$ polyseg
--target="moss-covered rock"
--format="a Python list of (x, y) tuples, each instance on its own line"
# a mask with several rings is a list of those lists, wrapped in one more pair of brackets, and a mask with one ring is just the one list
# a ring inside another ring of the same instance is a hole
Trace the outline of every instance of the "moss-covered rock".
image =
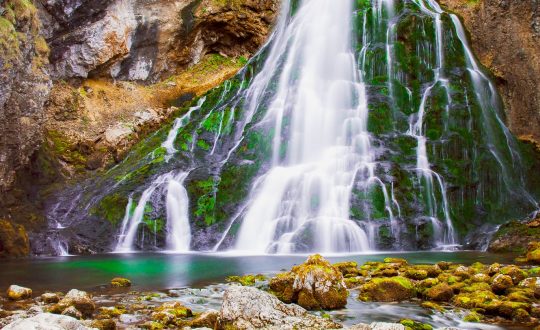
[(422, 269), (412, 268), (410, 268), (406, 270), (405, 275), (408, 278), (416, 280), (422, 280), (427, 278), (428, 277), (428, 273), (426, 270)]
[(339, 262), (332, 265), (336, 268), (342, 273), (344, 277), (355, 277), (361, 275), (361, 271), (358, 268), (358, 264), (355, 262)]
[(472, 322), (476, 323), (481, 322), (484, 317), (484, 316), (474, 311), (470, 312), (462, 319), (467, 322)]
[(443, 302), (450, 301), (453, 296), (454, 296), (454, 292), (452, 288), (446, 283), (440, 283), (426, 290), (425, 295), (427, 299), (434, 301)]
[(511, 277), (513, 284), (517, 285), (520, 282), (527, 277), (527, 273), (518, 267), (514, 265), (511, 265), (500, 268), (500, 272), (502, 274), (507, 275)]
[(540, 242), (536, 241), (529, 243), (528, 246), (526, 257), (526, 261), (530, 263), (539, 264), (540, 264)]
[(410, 319), (405, 319), (398, 322), (404, 326), (406, 330), (432, 330), (433, 328), (430, 324), (418, 322)]
[(275, 295), (284, 302), (294, 302), (307, 309), (335, 309), (344, 307), (347, 302), (348, 292), (344, 283), (343, 274), (320, 255), (313, 255), (303, 264), (293, 267), (291, 271), (277, 276), (270, 281), (270, 288)]
[(231, 282), (238, 283), (244, 286), (253, 286), (258, 281), (262, 281), (266, 280), (266, 276), (259, 274), (256, 275), (250, 274), (242, 276), (230, 276), (226, 278), (226, 282)]
[(193, 316), (193, 314), (191, 310), (180, 303), (176, 301), (171, 302), (167, 302), (155, 308), (152, 317), (153, 321), (165, 326), (173, 326), (181, 327), (186, 325), (186, 318)]
[(385, 278), (374, 278), (365, 284), (361, 286), (360, 291), (359, 299), (363, 301), (371, 301), (390, 302), (408, 300), (414, 298), (416, 295), (416, 291), (414, 283), (410, 279), (400, 276)]
[(61, 314), (66, 309), (73, 306), (75, 308), (80, 311), (83, 317), (90, 317), (95, 312), (96, 306), (92, 298), (87, 292), (74, 289), (72, 289), (56, 304), (49, 308), (49, 312), (57, 314)]
[(513, 286), (513, 282), (511, 277), (507, 275), (499, 274), (495, 276), (492, 278), (491, 289), (496, 293), (504, 293), (505, 291)]
[(115, 277), (117, 278), (113, 278), (110, 283), (112, 287), (118, 287), (116, 288), (126, 287), (130, 287), (131, 285), (131, 281), (128, 279), (120, 277)]
[(6, 292), (7, 297), (12, 300), (20, 300), (30, 298), (32, 297), (32, 290), (29, 288), (24, 287), (16, 285), (10, 285)]
[(24, 226), (17, 224), (7, 220), (0, 219), (0, 257), (21, 257), (28, 256), (30, 252), (30, 246), (29, 239)]

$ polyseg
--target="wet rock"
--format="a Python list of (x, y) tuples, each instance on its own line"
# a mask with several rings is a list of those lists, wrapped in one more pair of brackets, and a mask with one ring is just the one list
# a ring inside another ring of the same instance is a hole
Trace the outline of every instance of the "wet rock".
[(131, 286), (131, 282), (129, 279), (118, 277), (111, 279), (111, 286), (114, 287), (120, 288), (121, 287), (129, 287)]
[(227, 283), (228, 282), (233, 282), (238, 283), (244, 286), (253, 286), (258, 281), (262, 281), (267, 280), (265, 276), (260, 274), (256, 275), (248, 274), (249, 275), (239, 276), (230, 276), (226, 278)]
[(191, 310), (180, 303), (176, 301), (172, 302), (167, 302), (155, 308), (152, 317), (153, 321), (166, 326), (180, 326), (185, 325), (185, 319), (194, 315)]
[(503, 293), (508, 289), (513, 286), (513, 282), (511, 277), (507, 275), (499, 274), (492, 279), (491, 287), (492, 289), (495, 293)]
[(453, 263), (442, 261), (440, 262), (439, 262), (435, 265), (438, 266), (441, 270), (445, 271), (443, 270), (448, 270), (450, 266)]
[(526, 259), (527, 262), (536, 264), (540, 264), (540, 242), (535, 241), (528, 244)]
[(471, 268), (461, 265), (462, 266), (458, 266), (454, 271), (454, 275), (463, 278), (469, 278), (472, 274), (474, 272)]
[(307, 309), (337, 309), (346, 306), (348, 293), (344, 282), (342, 273), (320, 255), (314, 255), (309, 257), (307, 261), (301, 265), (293, 267), (291, 271), (277, 276), (270, 281), (270, 289), (275, 293), (278, 298), (287, 303), (294, 302)]
[(72, 317), (78, 319), (82, 319), (82, 313), (73, 306), (70, 306), (62, 311), (61, 315), (64, 315)]
[(49, 310), (50, 312), (58, 314), (62, 313), (64, 310), (72, 306), (82, 313), (82, 317), (90, 317), (96, 309), (96, 306), (90, 295), (86, 292), (75, 289), (72, 289), (58, 303), (52, 306)]
[(60, 298), (57, 293), (45, 293), (41, 295), (41, 299), (44, 303), (48, 304), (57, 303), (59, 302)]
[(490, 265), (488, 269), (488, 275), (492, 276), (498, 273), (502, 267), (499, 263), (495, 263), (491, 265)]
[(188, 324), (193, 328), (199, 328), (206, 327), (208, 328), (215, 329), (216, 326), (218, 321), (219, 315), (220, 315), (218, 311), (212, 310), (208, 310), (199, 315), (193, 320)]
[(488, 283), (491, 281), (491, 277), (488, 275), (483, 273), (480, 273), (476, 274), (470, 279), (474, 282), (481, 282)]
[(349, 329), (354, 330), (404, 330), (407, 328), (403, 325), (398, 323), (375, 322), (374, 322), (370, 324), (357, 324), (350, 327)]
[(220, 325), (224, 328), (245, 329), (311, 329), (335, 329), (343, 327), (327, 319), (311, 315), (302, 307), (295, 305), (286, 305), (275, 297), (267, 293), (252, 287), (236, 286), (232, 286), (226, 290), (223, 298), (223, 302), (219, 318)]
[(99, 320), (95, 320), (91, 322), (91, 327), (94, 328), (101, 330), (116, 330), (117, 328), (115, 321), (110, 319), (103, 319)]
[(332, 265), (336, 268), (342, 273), (344, 277), (355, 277), (361, 275), (361, 273), (356, 262), (339, 262)]
[[(0, 219), (0, 257), (22, 257), (27, 256), (30, 252), (30, 248), (29, 239), (24, 226), (14, 223), (10, 221)], [(2, 184), (0, 181), (0, 187)], [(1, 206), (2, 201), (0, 201)]]
[(527, 273), (519, 268), (519, 267), (512, 265), (508, 266), (506, 266), (500, 269), (500, 273), (506, 275), (510, 276), (513, 282), (513, 284), (517, 285), (518, 283), (527, 277)]
[(9, 299), (14, 300), (19, 300), (24, 299), (31, 298), (32, 294), (32, 290), (28, 288), (16, 285), (12, 285), (7, 289), (6, 293)]
[(400, 324), (404, 326), (406, 330), (431, 330), (434, 328), (430, 325), (425, 323), (418, 322), (410, 319), (404, 319), (400, 321)]
[(415, 286), (412, 281), (404, 277), (396, 276), (397, 277), (385, 278), (374, 278), (365, 284), (361, 286), (359, 298), (364, 301), (373, 301), (388, 302), (408, 300), (416, 296)]
[(411, 268), (406, 270), (405, 276), (408, 278), (416, 280), (422, 280), (427, 278), (428, 277), (428, 273), (426, 270), (422, 269)]
[(65, 315), (58, 315), (47, 313), (42, 313), (29, 318), (17, 320), (7, 325), (3, 330), (69, 330), (92, 330), (92, 329), (84, 325), (76, 319)]
[(451, 300), (454, 294), (453, 290), (448, 284), (444, 283), (440, 283), (428, 289), (425, 293), (426, 297), (430, 300), (434, 301), (443, 302)]
[(473, 312), (470, 312), (462, 319), (466, 322), (470, 322), (477, 323), (482, 321), (483, 317), (484, 316), (476, 312), (472, 311)]
[(385, 264), (386, 263), (390, 263), (397, 264), (401, 266), (403, 266), (408, 265), (408, 261), (406, 259), (398, 258), (397, 258), (388, 257), (384, 259)]
[(478, 308), (482, 308), (486, 310), (495, 311), (497, 310), (501, 303), (493, 292), (489, 291), (477, 291), (470, 293), (461, 293), (457, 295), (452, 299), (452, 303), (456, 306), (462, 308), (469, 309)]
[(518, 284), (519, 287), (532, 289), (534, 293), (534, 295), (538, 298), (540, 298), (540, 277), (531, 277), (525, 279)]

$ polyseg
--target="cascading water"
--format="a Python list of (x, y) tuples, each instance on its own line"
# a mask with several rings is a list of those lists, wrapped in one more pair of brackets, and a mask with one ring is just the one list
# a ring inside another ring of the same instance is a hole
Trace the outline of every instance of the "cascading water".
[(150, 199), (157, 190), (162, 194), (166, 185), (167, 234), (167, 247), (174, 252), (184, 252), (189, 250), (191, 238), (190, 227), (188, 217), (188, 198), (187, 193), (182, 184), (187, 175), (184, 171), (175, 175), (172, 171), (155, 179), (142, 194), (137, 205), (133, 208), (134, 205), (131, 196), (127, 205), (118, 241), (115, 252), (133, 252), (140, 226), (144, 221), (145, 215)]
[[(530, 194), (525, 179), (528, 163), (521, 155), (523, 149), (504, 124), (502, 107), (494, 86), (477, 63), (468, 45), (463, 28), (456, 16), (444, 12), (435, 0), (283, 0), (279, 19), (269, 41), (236, 76), (182, 109), (176, 120), (140, 143), (123, 162), (86, 186), (89, 192), (82, 195), (76, 189), (72, 194), (84, 205), (61, 216), (78, 220), (70, 225), (105, 219), (119, 228), (115, 251), (166, 249), (177, 251), (233, 249), (257, 253), (352, 252), (375, 250), (453, 249), (469, 241), (486, 242), (484, 235), (509, 219), (522, 218), (537, 208), (537, 192)], [(58, 219), (57, 212), (51, 212), (51, 218)]]
[[(353, 184), (360, 176), (364, 182), (373, 177), (373, 162), (367, 127), (367, 105), (364, 86), (360, 80), (351, 42), (353, 1), (343, 1), (314, 0), (302, 3), (294, 19), (284, 31), (277, 31), (291, 36), (285, 67), (279, 79), (279, 86), (266, 116), (273, 118), (275, 134), (273, 144), (272, 168), (256, 185), (239, 233), (236, 248), (253, 252), (266, 252), (289, 253), (301, 249), (325, 252), (342, 251), (360, 251), (369, 249), (369, 241), (365, 232), (349, 217), (350, 197)], [(290, 116), (290, 127), (285, 127), (285, 119)], [(286, 149), (285, 155), (279, 155), (281, 149)]]

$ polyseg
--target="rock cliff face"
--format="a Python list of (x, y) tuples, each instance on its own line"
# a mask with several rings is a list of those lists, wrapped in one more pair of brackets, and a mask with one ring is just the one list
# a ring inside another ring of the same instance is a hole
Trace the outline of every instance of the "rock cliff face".
[(42, 20), (47, 23), (47, 38), (51, 47), (51, 64), (53, 77), (59, 79), (71, 78), (108, 77), (124, 80), (147, 81), (155, 81), (163, 75), (197, 62), (207, 53), (220, 53), (231, 56), (247, 55), (255, 51), (265, 39), (276, 11), (276, 0), (217, 1), (213, 0), (150, 0), (86, 0), (82, 1), (64, 0), (52, 0), (44, 2), (41, 14)]
[(44, 39), (40, 34), (40, 25), (37, 15), (37, 11), (30, 1), (23, 0), (10, 0), (0, 2), (0, 152), (0, 193), (4, 203), (10, 196), (4, 195), (6, 191), (13, 183), (15, 179), (15, 172), (29, 162), (30, 155), (39, 147), (41, 137), (41, 128), (44, 122), (43, 105), (47, 98), (51, 85), (47, 70), (49, 49)]
[(42, 212), (45, 196), (62, 179), (104, 168), (120, 160), (134, 143), (170, 118), (177, 106), (217, 85), (235, 73), (265, 40), (277, 11), (278, 0), (49, 0), (45, 1), (9, 0), (0, 3), (0, 157), (0, 216), (24, 225), (28, 231), (42, 231), (47, 227)]
[(513, 1), (509, 0), (439, 0), (440, 3), (461, 16), (470, 35), (475, 53), (483, 64), (491, 71), (496, 78), (497, 85), (506, 106), (509, 126), (516, 135), (525, 137), (529, 136), (540, 142), (540, 1), (536, 0)]

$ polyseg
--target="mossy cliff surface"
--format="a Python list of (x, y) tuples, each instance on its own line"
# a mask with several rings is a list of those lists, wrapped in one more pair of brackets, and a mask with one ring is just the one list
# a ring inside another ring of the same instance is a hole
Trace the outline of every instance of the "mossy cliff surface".
[[(437, 62), (434, 46), (438, 40), (434, 16), (425, 13), (416, 1), (398, 1), (394, 10), (398, 18), (393, 29), (391, 62), (383, 46), (387, 41), (388, 20), (385, 15), (379, 16), (370, 3), (360, 2), (355, 13), (358, 52), (364, 51), (365, 80), (369, 103), (368, 127), (376, 155), (375, 174), (382, 184), (356, 185), (351, 197), (350, 216), (361, 225), (369, 224), (374, 237), (373, 249), (431, 249), (442, 241), (446, 218), (453, 224), (458, 242), (472, 248), (481, 248), (487, 245), (487, 229), (510, 220), (524, 218), (534, 210), (538, 187), (527, 180), (537, 167), (531, 146), (517, 141), (502, 124), (504, 117), (499, 99), (486, 80), (479, 84), (471, 74), (469, 57), (453, 18), (447, 12), (441, 15), (444, 62), (438, 72), (446, 78), (434, 83)], [(174, 133), (174, 157), (167, 155), (162, 145), (170, 133), (172, 123), (164, 126), (143, 142), (136, 145), (124, 161), (104, 175), (93, 179), (84, 193), (78, 188), (66, 191), (60, 200), (77, 200), (85, 209), (74, 207), (72, 211), (82, 230), (94, 223), (118, 229), (124, 215), (132, 215), (126, 207), (130, 198), (136, 205), (145, 189), (162, 175), (177, 171), (190, 172), (184, 182), (189, 198), (190, 223), (193, 237), (191, 249), (202, 250), (216, 248), (224, 249), (233, 245), (252, 189), (257, 177), (267, 172), (271, 162), (275, 130), (265, 116), (278, 84), (278, 71), (255, 103), (249, 103), (257, 73), (261, 71), (270, 48), (268, 44), (236, 76), (175, 112), (178, 119), (199, 105)], [(160, 249), (164, 247), (166, 234), (163, 224), (166, 218), (164, 185), (146, 202), (144, 219), (139, 226), (135, 249)], [(426, 150), (431, 169), (441, 176), (433, 175), (431, 182), (418, 174), (417, 161), (418, 140), (410, 133), (410, 121), (417, 116), (421, 105), (425, 113)], [(312, 238), (307, 230), (295, 252), (308, 252)], [(289, 117), (284, 119), (283, 140), (287, 139), (290, 121)], [(115, 238), (111, 236), (102, 249), (112, 248)], [(365, 49), (361, 50), (364, 37), (369, 41)], [(281, 158), (287, 154), (284, 148), (277, 153)]]
[(4, 1), (0, 7), (0, 120), (1, 137), (0, 146), (0, 190), (5, 197), (0, 200), (0, 215), (25, 225), (31, 231), (51, 236), (43, 212), (51, 192), (61, 189), (62, 182), (88, 176), (91, 172), (103, 170), (122, 160), (134, 144), (169, 121), (182, 105), (234, 75), (265, 40), (277, 11), (277, 1), (202, 1), (198, 0), (160, 1), (149, 3), (118, 0), (73, 2), (58, 0), (36, 3), (29, 0)]

